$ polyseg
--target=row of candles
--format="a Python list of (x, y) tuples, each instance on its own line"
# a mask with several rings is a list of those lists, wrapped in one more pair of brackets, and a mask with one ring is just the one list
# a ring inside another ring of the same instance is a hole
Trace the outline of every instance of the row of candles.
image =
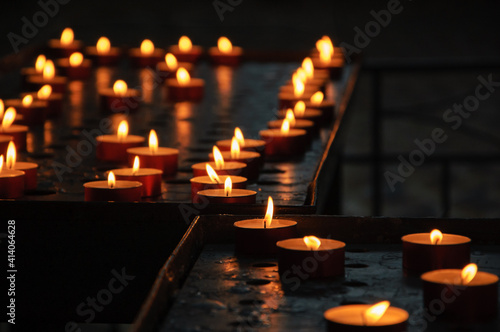
[[(475, 322), (490, 319), (497, 315), (498, 301), (498, 276), (478, 270), (477, 264), (470, 263), (470, 238), (459, 235), (442, 233), (436, 229), (429, 233), (408, 234), (402, 237), (403, 247), (403, 269), (409, 275), (420, 275), (422, 283), (424, 307), (430, 310), (439, 302), (443, 317), (462, 322)], [(282, 219), (273, 219), (273, 200), (269, 197), (267, 210), (264, 218), (241, 220), (234, 223), (236, 253), (244, 255), (277, 255), (279, 271), (281, 278), (286, 273), (287, 278), (295, 277), (303, 280), (305, 271), (297, 270), (296, 267), (305, 266), (305, 261), (314, 262), (315, 267), (307, 270), (307, 280), (326, 278), (344, 275), (345, 243), (334, 239), (319, 238), (310, 235), (298, 239), (297, 221)], [(324, 314), (329, 331), (407, 331), (409, 315), (407, 311), (401, 308), (390, 306), (390, 301), (383, 301), (372, 305), (344, 305), (328, 309)]]

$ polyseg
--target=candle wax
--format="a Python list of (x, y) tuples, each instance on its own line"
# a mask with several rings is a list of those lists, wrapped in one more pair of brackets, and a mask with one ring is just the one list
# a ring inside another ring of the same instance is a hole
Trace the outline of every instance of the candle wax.
[(363, 313), (372, 305), (358, 304), (352, 305), (345, 305), (328, 309), (324, 314), (324, 317), (327, 321), (327, 331), (385, 331), (392, 332), (398, 331), (402, 332), (407, 330), (407, 322), (409, 315), (407, 311), (399, 308), (390, 306), (381, 318), (373, 324), (369, 326), (365, 326), (363, 319)]
[(141, 199), (142, 191), (142, 183), (135, 181), (130, 181), (118, 180), (113, 188), (109, 188), (108, 181), (98, 181), (88, 182), (84, 184), (85, 194), (85, 201), (118, 201), (129, 202), (138, 201)]
[(211, 204), (255, 204), (256, 200), (256, 192), (251, 190), (245, 189), (232, 189), (231, 194), (226, 196), (224, 188), (220, 189), (208, 189), (200, 191), (197, 194), (201, 201), (206, 201)]
[(122, 169), (116, 169), (112, 170), (115, 175), (117, 180), (137, 181), (142, 183), (142, 197), (151, 197), (161, 195), (161, 191), (162, 177), (163, 172), (161, 170), (152, 168), (141, 168), (134, 173), (132, 168), (126, 168)]
[(177, 171), (178, 167), (178, 160), (179, 150), (171, 148), (163, 147), (158, 147), (156, 152), (154, 154), (149, 147), (136, 147), (127, 149), (128, 161), (129, 166), (133, 166), (135, 156), (139, 157), (141, 167), (155, 168), (163, 171), (163, 175), (166, 176), (175, 175)]

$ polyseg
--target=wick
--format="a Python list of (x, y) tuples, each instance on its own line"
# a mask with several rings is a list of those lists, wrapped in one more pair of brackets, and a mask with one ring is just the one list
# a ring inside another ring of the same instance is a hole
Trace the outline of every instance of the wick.
[(268, 228), (267, 227), (267, 223), (265, 219), (263, 220), (264, 222), (264, 229)]

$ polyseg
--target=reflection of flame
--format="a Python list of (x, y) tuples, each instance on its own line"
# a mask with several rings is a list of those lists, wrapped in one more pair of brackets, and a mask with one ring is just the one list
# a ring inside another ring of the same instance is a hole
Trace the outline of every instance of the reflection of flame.
[(185, 68), (181, 67), (177, 70), (176, 76), (179, 84), (179, 85), (184, 86), (188, 85), (190, 81), (190, 77), (189, 73)]
[(171, 53), (167, 53), (165, 56), (165, 61), (169, 70), (172, 71), (178, 68), (178, 63), (176, 57)]
[(284, 135), (288, 135), (289, 133), (290, 128), (290, 124), (288, 119), (284, 119), (282, 123), (281, 129), (281, 133)]
[(6, 169), (12, 170), (13, 169), (14, 169), (16, 161), (16, 149), (15, 145), (13, 141), (10, 141), (8, 145), (6, 156)]
[(114, 83), (113, 88), (113, 90), (115, 94), (115, 95), (120, 96), (122, 97), (126, 95), (128, 87), (127, 86), (126, 82), (122, 80), (118, 80)]
[(122, 120), (119, 124), (117, 132), (117, 136), (119, 141), (124, 141), (126, 138), (128, 134), (129, 128), (128, 123), (126, 120)]
[(461, 273), (461, 277), (462, 285), (466, 285), (470, 283), (474, 278), (476, 276), (478, 268), (476, 264), (472, 263), (470, 263), (464, 267)]
[(61, 36), (60, 41), (63, 46), (67, 46), (73, 43), (74, 37), (74, 33), (72, 29), (70, 28), (65, 28), (62, 33)]
[(47, 60), (44, 66), (42, 75), (44, 79), (53, 79), (55, 75), (55, 69), (54, 64), (52, 60)]
[(238, 159), (240, 156), (240, 146), (236, 137), (233, 137), (231, 143), (231, 150), (230, 155), (231, 153), (231, 159)]
[(192, 48), (192, 43), (188, 36), (181, 36), (178, 43), (179, 50), (182, 52), (190, 52)]
[(245, 146), (245, 142), (243, 134), (240, 128), (238, 127), (236, 127), (234, 131), (234, 137), (237, 139), (238, 143), (241, 147)]
[(152, 41), (148, 39), (144, 39), (146, 40), (143, 40), (140, 46), (140, 51), (142, 55), (144, 55), (148, 56), (153, 54), (154, 50), (154, 45)]
[(116, 183), (116, 179), (114, 174), (111, 170), (108, 175), (108, 186), (111, 190), (112, 189), (115, 187)]
[(220, 37), (218, 40), (218, 48), (220, 52), (226, 54), (231, 53), (232, 49), (232, 44), (228, 38), (226, 37)]
[(217, 146), (214, 146), (213, 149), (213, 155), (217, 171), (223, 168), (224, 168), (224, 159), (220, 151)]
[(313, 236), (305, 236), (303, 239), (303, 240), (306, 245), (308, 249), (313, 250), (318, 250), (321, 244), (321, 242), (317, 237)]
[(363, 314), (364, 321), (366, 326), (374, 325), (375, 323), (381, 319), (381, 318), (385, 313), (389, 307), (391, 302), (387, 301), (382, 301), (368, 308)]
[(317, 91), (311, 96), (310, 100), (313, 105), (320, 105), (324, 98), (324, 96), (323, 92), (319, 91)]
[(97, 53), (101, 55), (105, 55), (105, 54), (109, 53), (111, 46), (110, 42), (108, 38), (103, 36), (104, 37), (100, 37), (96, 45)]
[(23, 97), (22, 102), (22, 106), (26, 108), (30, 107), (33, 101), (33, 96), (31, 95), (27, 95)]
[(289, 108), (286, 112), (285, 119), (287, 119), (289, 121), (289, 125), (292, 127), (294, 127), (296, 122), (295, 117), (293, 110)]
[(138, 156), (135, 156), (133, 165), (132, 174), (135, 175), (136, 175), (139, 170), (140, 166), (140, 161)]
[(50, 96), (52, 93), (52, 88), (50, 85), (46, 84), (47, 85), (43, 85), (38, 91), (37, 94), (37, 98), (43, 100), (47, 100)]
[(431, 244), (440, 244), (443, 238), (443, 234), (437, 229), (433, 229), (430, 234), (430, 238)]
[(213, 183), (220, 183), (220, 179), (218, 175), (214, 169), (207, 163), (206, 166), (206, 170), (208, 175), (210, 179)]
[(11, 126), (14, 121), (16, 117), (16, 113), (17, 113), (14, 107), (9, 107), (5, 112), (2, 122), (2, 129), (7, 129)]
[(37, 57), (35, 64), (35, 68), (37, 73), (42, 73), (46, 60), (46, 59), (45, 55), (41, 54)]
[(79, 52), (75, 52), (70, 55), (69, 60), (70, 66), (75, 67), (79, 66), (82, 64), (83, 60), (83, 54)]
[(268, 203), (266, 213), (264, 219), (264, 228), (268, 228), (271, 227), (272, 222), (273, 218), (273, 212), (274, 208), (273, 204), (273, 200), (271, 196), (269, 196), (268, 199)]
[(303, 61), (302, 63), (302, 67), (305, 72), (308, 79), (309, 79), (313, 78), (314, 74), (314, 68), (313, 63), (310, 57), (306, 57)]
[(224, 189), (225, 196), (230, 196), (232, 191), (232, 181), (229, 175), (225, 180)]
[(156, 154), (158, 150), (158, 139), (155, 130), (151, 130), (150, 132), (149, 139), (149, 148), (152, 154)]
[(299, 118), (304, 116), (306, 107), (304, 101), (299, 101), (295, 104), (294, 109), (294, 114), (297, 116), (295, 117), (299, 117)]

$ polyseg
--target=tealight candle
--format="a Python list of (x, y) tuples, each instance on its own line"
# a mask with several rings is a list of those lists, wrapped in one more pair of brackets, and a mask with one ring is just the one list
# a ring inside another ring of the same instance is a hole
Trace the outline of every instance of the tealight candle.
[(113, 112), (121, 112), (125, 113), (129, 112), (133, 112), (139, 109), (140, 105), (141, 98), (141, 94), (139, 90), (135, 89), (129, 89), (125, 81), (121, 80), (116, 80), (112, 88), (101, 89), (99, 92), (100, 100), (100, 106), (102, 110)]
[(74, 31), (70, 28), (65, 28), (62, 33), (60, 39), (50, 39), (48, 43), (49, 48), (54, 56), (58, 58), (69, 57), (72, 53), (81, 51), (83, 44), (81, 41), (74, 39)]
[(37, 186), (37, 172), (38, 166), (36, 163), (26, 162), (20, 162), (16, 161), (17, 157), (15, 144), (12, 140), (9, 144), (6, 155), (5, 169), (13, 171), (23, 171), (25, 175), (24, 178), (24, 190), (35, 190)]
[[(331, 277), (344, 275), (345, 243), (343, 242), (330, 239), (320, 239), (314, 236), (307, 236), (303, 238), (295, 238), (279, 241), (275, 244), (278, 248), (278, 259), (279, 273), (282, 278), (288, 278), (297, 277), (302, 280)], [(294, 267), (294, 266), (298, 266), (298, 270)]]
[(330, 73), (330, 78), (334, 79), (338, 79), (342, 76), (343, 68), (345, 63), (344, 58), (340, 52), (340, 56), (336, 55), (336, 51), (340, 49), (335, 49), (329, 37), (325, 36), (323, 38), (317, 41), (316, 46), (318, 53), (317, 55), (313, 56), (312, 60), (313, 62), (314, 68), (321, 69), (327, 69)]
[(0, 157), (0, 199), (13, 199), (22, 197), (24, 194), (25, 185), (24, 184), (25, 173), (23, 171), (13, 170), (9, 170), (4, 167), (4, 156), (3, 153)]
[(332, 121), (335, 117), (335, 102), (332, 100), (328, 100), (324, 98), (323, 92), (317, 91), (312, 95), (310, 99), (305, 101), (306, 110), (311, 108), (316, 109), (322, 111), (323, 116), (322, 117), (323, 121), (328, 122)]
[(214, 64), (219, 65), (235, 66), (238, 65), (241, 59), (243, 52), (242, 47), (233, 46), (230, 40), (226, 37), (220, 37), (218, 40), (218, 46), (209, 48), (208, 52), (211, 59)]
[(188, 73), (192, 73), (193, 67), (192, 63), (183, 62), (179, 63), (176, 58), (172, 53), (167, 53), (165, 56), (165, 61), (157, 63), (157, 70), (161, 78), (170, 78), (176, 74), (178, 68), (182, 67), (186, 69)]
[(146, 39), (141, 42), (140, 48), (132, 48), (129, 52), (130, 57), (134, 66), (139, 67), (145, 67), (149, 66), (154, 67), (158, 63), (162, 61), (165, 53), (164, 49), (156, 48), (151, 40)]
[(327, 80), (322, 78), (321, 79), (308, 76), (304, 68), (300, 67), (292, 74), (292, 79), (286, 82), (285, 85), (281, 86), (279, 92), (294, 92), (294, 89), (297, 84), (299, 80), (304, 84), (304, 91), (310, 94), (318, 90), (324, 90)]
[(209, 160), (215, 160), (215, 156), (221, 156), (225, 161), (230, 162), (241, 162), (247, 165), (243, 174), (242, 175), (248, 178), (249, 181), (256, 181), (259, 176), (261, 164), (261, 156), (259, 153), (252, 151), (241, 151), (237, 138), (233, 137), (232, 142), (232, 146), (231, 151), (220, 151), (215, 145), (213, 148), (213, 152), (209, 154)]
[(127, 149), (134, 147), (142, 146), (145, 140), (143, 137), (134, 135), (128, 135), (128, 124), (126, 120), (120, 122), (116, 135), (102, 135), (96, 137), (97, 146), (96, 147), (96, 157), (101, 160), (126, 163), (128, 159), (127, 153)]
[(200, 200), (207, 202), (210, 204), (255, 204), (256, 200), (256, 192), (251, 190), (245, 189), (233, 189), (232, 186), (231, 178), (229, 175), (225, 180), (223, 189), (208, 189), (199, 191), (197, 194)]
[(120, 180), (137, 181), (142, 183), (142, 197), (150, 197), (157, 196), (161, 195), (162, 176), (163, 172), (159, 169), (153, 168), (140, 168), (140, 162), (139, 157), (136, 156), (134, 160), (134, 164), (132, 168), (115, 169), (111, 171), (115, 174), (116, 180)]
[(30, 90), (39, 90), (42, 86), (47, 84), (51, 85), (53, 92), (62, 93), (66, 91), (67, 78), (62, 76), (56, 76), (55, 66), (52, 60), (47, 60), (44, 65), (42, 75), (35, 75), (27, 77), (27, 84)]
[(169, 52), (171, 53), (176, 57), (178, 61), (182, 62), (186, 62), (193, 63), (197, 62), (201, 55), (203, 50), (200, 46), (193, 45), (189, 37), (185, 36), (181, 36), (179, 40), (178, 45), (173, 45), (169, 48)]
[(39, 100), (35, 100), (32, 95), (27, 95), (20, 99), (13, 99), (5, 100), (5, 105), (16, 109), (22, 117), (22, 123), (28, 125), (37, 125), (44, 124), (47, 117), (47, 109), (48, 107), (47, 102)]
[(273, 211), (274, 209), (272, 197), (268, 197), (268, 201), (267, 210), (264, 219), (250, 219), (238, 221), (234, 223), (235, 233), (235, 249), (237, 253), (244, 254), (273, 254), (277, 253), (276, 242), (297, 236), (297, 222), (291, 220), (279, 219), (273, 219)]
[(224, 188), (225, 182), (228, 177), (232, 178), (231, 179), (232, 185), (234, 189), (246, 189), (247, 179), (241, 176), (233, 176), (223, 175), (219, 176), (213, 168), (208, 164), (206, 164), (207, 176), (200, 176), (194, 177), (190, 179), (191, 187), (191, 197), (193, 203), (200, 203), (201, 201), (197, 194), (200, 191), (208, 189), (220, 189)]
[(245, 170), (247, 166), (245, 163), (239, 162), (226, 162), (221, 154), (215, 154), (215, 160), (211, 162), (207, 162), (199, 163), (192, 165), (192, 168), (194, 177), (204, 176), (208, 175), (206, 168), (206, 164), (210, 165), (210, 166), (216, 170), (219, 175), (240, 175), (245, 174)]
[(298, 78), (294, 78), (293, 91), (291, 90), (280, 91), (278, 95), (279, 103), (279, 108), (282, 109), (294, 107), (297, 101), (310, 99), (316, 88), (306, 90), (304, 82)]
[(328, 70), (314, 68), (314, 66), (311, 58), (310, 57), (306, 57), (303, 61), (301, 65), (301, 66), (305, 73), (308, 80), (312, 80), (316, 81), (321, 82), (324, 84), (329, 80), (329, 74)]
[(260, 131), (260, 135), (263, 140), (266, 141), (265, 156), (268, 157), (289, 157), (303, 154), (306, 151), (307, 143), (306, 131), (302, 129), (289, 129), (289, 120), (285, 119), (283, 122), (281, 129), (269, 129)]
[[(240, 128), (236, 126), (234, 133), (234, 137), (238, 140), (241, 150), (246, 151), (254, 151), (259, 153), (262, 155), (264, 153), (266, 142), (262, 140), (253, 139), (245, 138)], [(227, 139), (225, 140), (221, 140), (216, 142), (217, 147), (222, 151), (231, 151), (232, 139)]]
[[(5, 112), (3, 116), (2, 121), (0, 128), (0, 134), (7, 135), (11, 136), (14, 143), (18, 150), (25, 150), (26, 148), (27, 137), (28, 127), (23, 125), (13, 125), (13, 123), (16, 118), (16, 111), (14, 107), (9, 107)], [(4, 110), (3, 109), (4, 105), (2, 100), (0, 103), (0, 118)]]
[(463, 236), (451, 234), (443, 234), (438, 230), (434, 230), (430, 233), (419, 233), (406, 235), (402, 237), (403, 245), (403, 267), (406, 271), (414, 273), (420, 273), (432, 270), (448, 268), (460, 268), (470, 262), (470, 238)]
[(109, 66), (116, 65), (121, 55), (121, 50), (117, 47), (112, 47), (110, 42), (108, 38), (103, 36), (99, 38), (97, 42), (95, 47), (91, 46), (86, 48), (86, 53), (97, 65), (102, 66)]
[(35, 75), (42, 75), (44, 66), (46, 61), (47, 60), (45, 55), (41, 54), (39, 55), (38, 55), (35, 61), (35, 65), (34, 67), (30, 67), (22, 68), (21, 70), (21, 74), (23, 83), (27, 83), (26, 82), (27, 77)]
[[(307, 109), (305, 105), (304, 101), (299, 101), (294, 105), (293, 112), (296, 119), (303, 119), (311, 121), (318, 127), (321, 125), (323, 113), (319, 110), (313, 109)], [(286, 117), (286, 113), (288, 109), (278, 112), (278, 118), (282, 119)]]
[(290, 128), (301, 129), (306, 130), (309, 138), (312, 138), (312, 134), (318, 132), (318, 129), (312, 121), (303, 119), (296, 119), (294, 113), (292, 109), (287, 109), (284, 119), (273, 120), (268, 122), (268, 129), (277, 129), (281, 128), (285, 119), (289, 121)]
[(107, 181), (98, 181), (88, 182), (84, 184), (84, 201), (108, 201), (129, 202), (140, 201), (142, 193), (142, 183), (137, 181), (116, 180), (115, 176), (113, 172), (109, 172), (108, 179)]
[(383, 301), (374, 305), (362, 304), (345, 305), (328, 309), (324, 314), (327, 324), (327, 331), (347, 331), (352, 332), (356, 331), (399, 332), (407, 331), (407, 322), (409, 318), (408, 312), (400, 308), (390, 306), (390, 301)]
[(203, 98), (204, 90), (204, 80), (199, 78), (191, 78), (188, 71), (185, 68), (181, 67), (176, 71), (176, 78), (171, 78), (166, 80), (166, 86), (168, 89), (168, 99), (176, 101), (193, 100), (199, 100)]
[(129, 165), (133, 165), (135, 157), (138, 156), (141, 164), (145, 167), (154, 168), (162, 170), (164, 176), (170, 176), (176, 174), (178, 167), (178, 160), (179, 150), (172, 148), (158, 146), (158, 139), (155, 131), (151, 129), (149, 137), (149, 147), (135, 147), (127, 149), (127, 152)]
[(443, 269), (426, 272), (421, 277), (423, 284), (424, 307), (431, 312), (435, 312), (436, 308), (439, 304), (440, 317), (450, 318), (456, 321), (466, 321), (471, 322), (489, 319), (497, 315), (498, 301), (498, 276), (485, 272), (477, 271), (477, 265), (473, 263), (466, 266), (462, 269)]
[(53, 93), (50, 85), (46, 84), (40, 88), (37, 92), (22, 93), (21, 96), (23, 98), (28, 95), (30, 95), (36, 100), (43, 101), (47, 103), (47, 109), (46, 111), (47, 117), (52, 117), (56, 116), (60, 114), (62, 110), (63, 100), (63, 94), (59, 93)]
[(83, 54), (79, 52), (74, 52), (67, 58), (58, 59), (56, 62), (58, 68), (62, 69), (62, 72), (71, 80), (83, 80), (87, 79), (90, 75), (91, 71), (91, 60), (87, 59), (84, 59)]

